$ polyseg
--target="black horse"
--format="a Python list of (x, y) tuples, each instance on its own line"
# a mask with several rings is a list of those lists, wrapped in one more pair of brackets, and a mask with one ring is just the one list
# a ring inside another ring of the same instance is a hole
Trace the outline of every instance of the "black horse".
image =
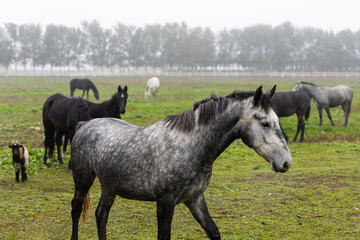
[(88, 96), (90, 88), (92, 90), (96, 99), (99, 100), (99, 94), (97, 89), (94, 83), (90, 80), (86, 78), (87, 79), (72, 79), (70, 82), (70, 94), (73, 98), (73, 94), (76, 88), (77, 89), (82, 89), (83, 91), (82, 97), (84, 98), (85, 92), (86, 91), (87, 93), (86, 98), (88, 101)]
[[(275, 111), (279, 117), (287, 117), (292, 115), (296, 113), (298, 120), (297, 130), (294, 138), (292, 142), (295, 142), (301, 129), (301, 134), (299, 142), (303, 142), (304, 136), (305, 125), (304, 116), (306, 121), (310, 115), (310, 108), (311, 98), (307, 92), (301, 89), (296, 91), (284, 92), (279, 92), (275, 93), (272, 102), (273, 106), (274, 104)], [(288, 141), (288, 137), (282, 129), (286, 141)]]
[(56, 140), (59, 164), (63, 164), (61, 153), (60, 151), (62, 143), (62, 136), (65, 136), (63, 148), (63, 153), (66, 153), (68, 139), (71, 141), (74, 135), (77, 123), (81, 121), (86, 121), (94, 118), (109, 117), (121, 119), (120, 114), (124, 114), (128, 96), (127, 91), (127, 86), (123, 89), (118, 85), (118, 90), (110, 100), (98, 104), (87, 101), (79, 97), (77, 98), (71, 98), (62, 94), (56, 94), (51, 96), (45, 101), (43, 109), (43, 122), (45, 130), (45, 151), (43, 159), (44, 166), (47, 166), (47, 150), (49, 147), (49, 156), (52, 156), (54, 149), (54, 137), (56, 131)]
[(90, 110), (86, 101), (80, 97), (72, 98), (63, 94), (58, 93), (49, 97), (45, 102), (43, 108), (43, 121), (45, 137), (44, 146), (45, 144), (45, 153), (43, 158), (44, 166), (47, 166), (47, 151), (49, 148), (49, 156), (52, 157), (55, 146), (54, 140), (56, 139), (57, 148), (58, 152), (58, 159), (60, 164), (63, 165), (62, 156), (61, 158), (60, 150), (62, 142), (62, 136), (64, 135), (72, 139), (75, 133), (76, 124), (80, 121), (86, 121), (92, 119), (90, 114)]

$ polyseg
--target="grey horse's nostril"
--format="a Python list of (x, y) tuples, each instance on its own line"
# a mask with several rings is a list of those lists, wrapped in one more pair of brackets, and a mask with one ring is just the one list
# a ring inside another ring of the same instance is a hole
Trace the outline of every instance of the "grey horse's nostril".
[(285, 162), (283, 166), (283, 170), (285, 170), (285, 171), (289, 169), (289, 163), (287, 162)]

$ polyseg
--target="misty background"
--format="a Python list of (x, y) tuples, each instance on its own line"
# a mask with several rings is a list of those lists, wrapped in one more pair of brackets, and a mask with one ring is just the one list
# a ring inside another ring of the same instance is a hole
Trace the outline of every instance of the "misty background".
[(189, 27), (186, 22), (157, 24), (150, 24), (140, 27), (118, 23), (114, 26), (108, 28), (102, 27), (99, 21), (93, 21), (82, 21), (79, 27), (70, 27), (63, 25), (50, 24), (45, 26), (38, 24), (24, 24), (6, 23), (0, 27), (0, 64), (4, 72), (10, 69), (17, 70), (36, 71), (46, 69), (55, 69), (63, 71), (89, 69), (127, 71), (131, 69), (160, 69), (167, 72), (198, 71), (318, 71), (358, 71), (360, 64), (360, 30), (354, 31), (346, 29), (335, 32), (313, 27), (296, 27), (290, 22), (285, 22), (276, 26), (264, 24), (258, 24), (241, 28), (223, 29), (215, 32), (207, 27)]

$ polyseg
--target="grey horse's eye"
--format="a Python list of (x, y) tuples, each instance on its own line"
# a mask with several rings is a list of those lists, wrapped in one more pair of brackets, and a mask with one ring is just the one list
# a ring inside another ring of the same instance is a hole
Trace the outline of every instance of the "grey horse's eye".
[(265, 127), (269, 128), (270, 126), (268, 121), (261, 121), (261, 123), (263, 126), (264, 127)]

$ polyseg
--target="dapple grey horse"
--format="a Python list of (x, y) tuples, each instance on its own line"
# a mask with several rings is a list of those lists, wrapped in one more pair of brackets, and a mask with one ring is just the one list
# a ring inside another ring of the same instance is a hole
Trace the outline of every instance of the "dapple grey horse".
[(319, 113), (320, 121), (320, 125), (322, 125), (322, 108), (325, 108), (327, 114), (333, 127), (334, 125), (330, 112), (329, 108), (334, 107), (341, 105), (345, 115), (344, 122), (342, 126), (347, 126), (348, 120), (351, 110), (351, 105), (353, 96), (353, 92), (351, 88), (345, 85), (341, 85), (334, 87), (326, 87), (319, 85), (311, 83), (298, 81), (296, 85), (294, 86), (294, 90), (299, 89), (303, 89), (308, 92), (311, 97), (313, 98), (314, 102), (318, 109)]
[(73, 226), (71, 239), (78, 239), (78, 223), (82, 210), (86, 213), (89, 200), (89, 190), (97, 176), (102, 188), (101, 198), (95, 213), (99, 239), (106, 239), (106, 225), (111, 207), (117, 195), (130, 199), (157, 202), (158, 240), (170, 239), (172, 218), (176, 204), (184, 203), (203, 228), (210, 239), (221, 239), (219, 231), (208, 211), (204, 196), (204, 192), (210, 181), (214, 161), (235, 139), (241, 138), (245, 144), (252, 148), (270, 163), (272, 169), (276, 172), (285, 172), (292, 166), (292, 158), (280, 128), (279, 119), (271, 104), (271, 99), (275, 91), (275, 87), (264, 95), (260, 86), (255, 92), (235, 92), (227, 96), (220, 97), (214, 96), (195, 103), (193, 108), (177, 115), (169, 116), (151, 125), (145, 127), (135, 126), (120, 119), (108, 118), (94, 119), (79, 125), (72, 142), (71, 160), (69, 166), (72, 171), (75, 188), (74, 197), (72, 201), (72, 214)]

